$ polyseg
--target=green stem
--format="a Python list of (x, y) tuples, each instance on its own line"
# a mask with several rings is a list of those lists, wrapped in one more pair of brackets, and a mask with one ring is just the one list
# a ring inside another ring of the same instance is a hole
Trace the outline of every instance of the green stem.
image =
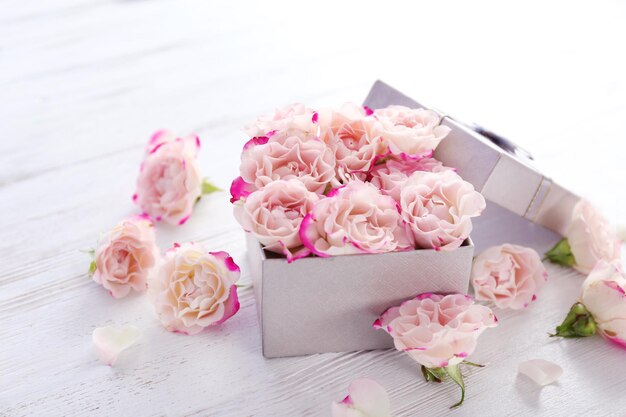
[(455, 408), (459, 406), (463, 403), (465, 395), (465, 387), (462, 374), (460, 370), (460, 367), (458, 363), (457, 365), (451, 365), (444, 368), (446, 372), (450, 377), (461, 389), (461, 398), (459, 402), (450, 407), (451, 409)]

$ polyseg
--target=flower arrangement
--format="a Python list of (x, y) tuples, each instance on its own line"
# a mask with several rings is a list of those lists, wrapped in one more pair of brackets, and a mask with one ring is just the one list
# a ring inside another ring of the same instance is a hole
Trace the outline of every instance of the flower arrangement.
[(485, 207), (485, 198), (451, 169), (432, 157), (434, 150), (450, 129), (440, 125), (440, 117), (430, 110), (393, 106), (378, 110), (347, 103), (337, 109), (311, 109), (301, 104), (294, 104), (278, 110), (272, 115), (260, 117), (244, 130), (251, 137), (242, 149), (240, 175), (233, 182), (230, 188), (235, 217), (245, 230), (252, 233), (266, 250), (284, 255), (288, 262), (310, 255), (323, 257), (359, 253), (381, 253), (422, 248), (449, 251), (458, 248), (472, 231), (472, 218), (478, 216)]

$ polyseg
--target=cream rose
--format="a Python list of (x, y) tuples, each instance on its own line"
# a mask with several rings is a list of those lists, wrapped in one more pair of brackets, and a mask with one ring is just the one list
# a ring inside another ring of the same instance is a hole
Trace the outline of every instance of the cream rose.
[(409, 241), (397, 208), (396, 202), (390, 197), (382, 194), (377, 188), (370, 184), (355, 180), (343, 187), (332, 191), (328, 196), (318, 201), (303, 221), (300, 230), (300, 238), (304, 245), (313, 253), (321, 257), (359, 253), (380, 253), (410, 248)]
[(451, 170), (437, 173), (423, 172), (414, 172), (402, 187), (400, 195), (400, 205), (402, 217), (407, 224), (418, 247), (448, 251), (458, 248), (466, 238), (470, 235), (472, 228), (471, 218), (479, 215), (484, 209), (486, 204), (482, 195), (473, 189), (475, 188)]
[(127, 296), (131, 291), (141, 292), (145, 290), (148, 277), (159, 258), (159, 250), (155, 243), (155, 236), (153, 226), (149, 219), (140, 216), (136, 216), (121, 222), (101, 237), (94, 254), (95, 258), (90, 270), (93, 274), (93, 280), (108, 290), (113, 297), (120, 298)]
[(149, 294), (159, 318), (167, 330), (188, 334), (195, 334), (210, 326), (221, 324), (236, 313), (239, 308), (236, 283), (240, 275), (240, 269), (226, 252), (206, 252), (200, 244), (186, 243), (182, 245), (176, 245), (167, 251), (157, 273), (153, 274), (149, 282)]
[(276, 109), (273, 114), (258, 117), (255, 121), (244, 128), (244, 131), (250, 138), (264, 136), (271, 132), (290, 130), (295, 130), (311, 134), (317, 133), (317, 116), (315, 111), (299, 103), (295, 103), (279, 109)]
[(527, 307), (531, 301), (536, 300), (536, 295), (547, 279), (547, 273), (537, 252), (530, 248), (509, 244), (505, 244), (486, 249), (474, 259), (472, 271), (471, 280), (477, 300), (492, 302), (499, 308), (521, 309)]
[(245, 230), (253, 233), (258, 240), (263, 244), (266, 250), (283, 254), (291, 261), (309, 254), (309, 250), (304, 248), (300, 239), (299, 230), (303, 219), (319, 199), (318, 195), (309, 191), (301, 181), (294, 179), (289, 180), (278, 180), (270, 183), (252, 193), (244, 199), (234, 202), (234, 213), (235, 217)]
[(194, 205), (202, 193), (202, 181), (197, 160), (197, 154), (200, 144), (198, 137), (194, 135), (184, 138), (173, 137), (169, 132), (156, 132), (148, 146), (149, 152), (141, 165), (140, 172), (137, 181), (137, 190), (133, 199), (140, 208), (155, 221), (163, 220), (172, 224), (184, 224), (191, 215)]
[(386, 144), (394, 154), (418, 155), (422, 156), (431, 155), (434, 150), (450, 131), (448, 127), (440, 125), (440, 118), (438, 114), (430, 110), (422, 109), (413, 109), (403, 106), (392, 105), (386, 108), (375, 110), (374, 115), (380, 122), (380, 134), (384, 139)]

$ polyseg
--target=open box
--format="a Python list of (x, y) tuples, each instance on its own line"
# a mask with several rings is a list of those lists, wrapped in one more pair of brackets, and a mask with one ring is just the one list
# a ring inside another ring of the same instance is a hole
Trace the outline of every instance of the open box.
[(263, 355), (268, 358), (331, 352), (342, 352), (388, 348), (393, 347), (393, 340), (384, 332), (374, 330), (371, 325), (386, 309), (424, 292), (467, 293), (474, 249), (472, 242), (469, 238), (458, 249), (448, 252), (425, 249), (377, 254), (362, 254), (338, 256), (328, 258), (308, 257), (289, 263), (281, 256), (265, 251), (253, 235), (247, 232), (248, 258), (251, 270), (261, 329)]

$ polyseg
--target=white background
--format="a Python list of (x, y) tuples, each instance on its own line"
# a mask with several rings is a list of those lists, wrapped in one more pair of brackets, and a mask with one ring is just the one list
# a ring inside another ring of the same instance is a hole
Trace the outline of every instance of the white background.
[[(92, 248), (100, 233), (137, 210), (130, 201), (145, 142), (156, 129), (166, 127), (180, 133), (198, 132), (204, 142), (200, 157), (204, 175), (225, 189), (237, 174), (239, 152), (245, 136), (238, 129), (258, 114), (297, 100), (313, 106), (362, 101), (375, 78), (380, 78), (426, 104), (443, 109), (461, 119), (478, 122), (531, 150), (547, 175), (592, 200), (616, 223), (626, 223), (625, 157), (626, 123), (626, 6), (619, 2), (364, 2), (222, 2), (196, 1), (0, 0), (0, 415), (94, 415), (329, 416), (329, 402), (343, 398), (350, 380), (360, 376), (374, 377), (389, 390), (394, 416), (489, 416), (624, 415), (626, 411), (626, 353), (598, 338), (557, 342), (546, 337), (574, 300), (583, 277), (575, 272), (549, 265), (550, 282), (527, 312), (497, 312), (501, 326), (484, 334), (472, 359), (489, 365), (469, 373), (467, 402), (458, 410), (448, 411), (459, 395), (454, 385), (426, 385), (413, 361), (394, 350), (263, 360), (252, 289), (240, 291), (242, 310), (222, 327), (189, 337), (163, 331), (144, 296), (115, 300), (87, 277), (88, 257), (79, 250)], [(232, 216), (226, 192), (201, 200), (190, 222), (177, 228), (159, 225), (159, 244), (163, 250), (176, 241), (197, 240), (212, 250), (228, 250), (243, 268), (242, 282), (249, 282), (243, 235)], [(142, 339), (113, 369), (98, 363), (90, 342), (93, 328), (109, 324), (135, 324), (144, 330)], [(557, 362), (566, 370), (559, 383), (542, 389), (515, 373), (518, 361), (539, 357)]]

